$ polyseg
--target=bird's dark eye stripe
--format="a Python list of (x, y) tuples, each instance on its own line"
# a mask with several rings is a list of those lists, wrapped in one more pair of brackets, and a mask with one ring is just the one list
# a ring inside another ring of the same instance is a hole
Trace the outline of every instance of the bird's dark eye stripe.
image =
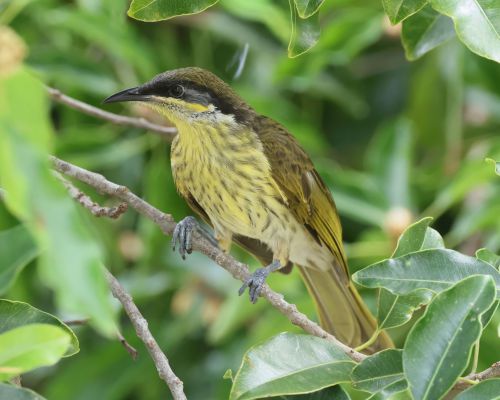
[(179, 98), (183, 96), (185, 92), (185, 90), (183, 86), (179, 84), (176, 84), (171, 87), (169, 91), (171, 96), (174, 97)]

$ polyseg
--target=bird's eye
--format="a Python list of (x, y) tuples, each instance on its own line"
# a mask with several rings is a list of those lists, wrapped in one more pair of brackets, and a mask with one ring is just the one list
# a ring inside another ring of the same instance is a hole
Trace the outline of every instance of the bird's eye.
[(182, 97), (185, 91), (183, 86), (179, 85), (175, 85), (171, 87), (170, 91), (170, 95), (173, 97), (178, 98)]

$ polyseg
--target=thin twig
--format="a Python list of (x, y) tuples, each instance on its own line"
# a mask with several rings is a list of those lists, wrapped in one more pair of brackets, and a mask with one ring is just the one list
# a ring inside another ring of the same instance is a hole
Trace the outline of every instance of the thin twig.
[(105, 207), (100, 205), (94, 201), (86, 194), (79, 189), (72, 183), (66, 179), (60, 174), (56, 172), (57, 178), (61, 181), (68, 191), (71, 197), (74, 199), (84, 207), (88, 209), (94, 216), (99, 217), (105, 216), (110, 218), (115, 219), (119, 218), (122, 214), (126, 212), (128, 208), (128, 203), (124, 202), (115, 207)]
[[(154, 362), (160, 377), (166, 382), (175, 400), (185, 400), (187, 399), (183, 391), (183, 383), (175, 374), (171, 368), (168, 360), (149, 330), (147, 321), (142, 315), (133, 301), (132, 297), (127, 293), (118, 281), (110, 272), (106, 270), (106, 277), (112, 293), (114, 297), (118, 299), (123, 306), (136, 331), (137, 335), (145, 345)], [(124, 345), (126, 342), (122, 336)]]
[(121, 333), (120, 331), (117, 331), (117, 335), (118, 339), (122, 345), (130, 355), (134, 361), (135, 361), (138, 355), (138, 352), (134, 347), (130, 345)]
[(62, 93), (62, 92), (54, 88), (47, 87), (47, 90), (52, 99), (56, 101), (69, 106), (84, 113), (110, 122), (117, 125), (122, 125), (145, 129), (160, 134), (170, 140), (176, 135), (177, 129), (173, 127), (167, 127), (153, 123), (143, 118), (138, 118), (123, 116), (105, 111), (80, 101)]
[(89, 318), (82, 318), (82, 319), (65, 320), (62, 322), (66, 325), (71, 326), (81, 326), (87, 324), (89, 320)]
[[(57, 158), (51, 157), (54, 167), (60, 172), (83, 182), (93, 187), (102, 193), (117, 197), (125, 201), (138, 212), (158, 225), (166, 235), (171, 235), (176, 225), (171, 215), (163, 213), (131, 192), (125, 187), (109, 181), (103, 176), (84, 169)], [(305, 331), (313, 335), (327, 339), (342, 349), (349, 357), (358, 362), (363, 360), (366, 356), (345, 345), (314, 322), (308, 319), (303, 313), (299, 312), (296, 306), (285, 301), (282, 295), (275, 292), (265, 285), (260, 295), (265, 298), (294, 324), (300, 327)], [(248, 266), (238, 261), (215, 246), (201, 233), (196, 232), (193, 236), (193, 249), (206, 255), (229, 272), (237, 279), (244, 281), (250, 276)]]

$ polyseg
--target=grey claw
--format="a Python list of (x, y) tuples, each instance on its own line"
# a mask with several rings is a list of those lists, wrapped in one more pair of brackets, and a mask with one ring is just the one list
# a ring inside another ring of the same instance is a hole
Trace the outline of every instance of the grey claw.
[(242, 295), (245, 291), (248, 286), (249, 290), (249, 294), (250, 300), (254, 305), (256, 303), (261, 292), (266, 279), (269, 274), (269, 270), (266, 268), (259, 268), (253, 273), (251, 277), (246, 280), (239, 290), (239, 295)]
[(198, 229), (198, 223), (194, 217), (188, 216), (178, 223), (175, 228), (173, 233), (172, 240), (172, 248), (175, 252), (177, 242), (179, 245), (179, 253), (183, 259), (187, 258), (186, 257), (186, 253), (191, 255), (192, 249), (192, 234), (194, 230)]

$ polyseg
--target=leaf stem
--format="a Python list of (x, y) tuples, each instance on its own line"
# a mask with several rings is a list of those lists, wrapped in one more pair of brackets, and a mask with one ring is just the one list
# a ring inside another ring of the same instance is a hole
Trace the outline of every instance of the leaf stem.
[(365, 349), (374, 343), (377, 339), (381, 331), (378, 327), (374, 332), (373, 334), (366, 342), (355, 348), (356, 349), (354, 350), (359, 352)]

